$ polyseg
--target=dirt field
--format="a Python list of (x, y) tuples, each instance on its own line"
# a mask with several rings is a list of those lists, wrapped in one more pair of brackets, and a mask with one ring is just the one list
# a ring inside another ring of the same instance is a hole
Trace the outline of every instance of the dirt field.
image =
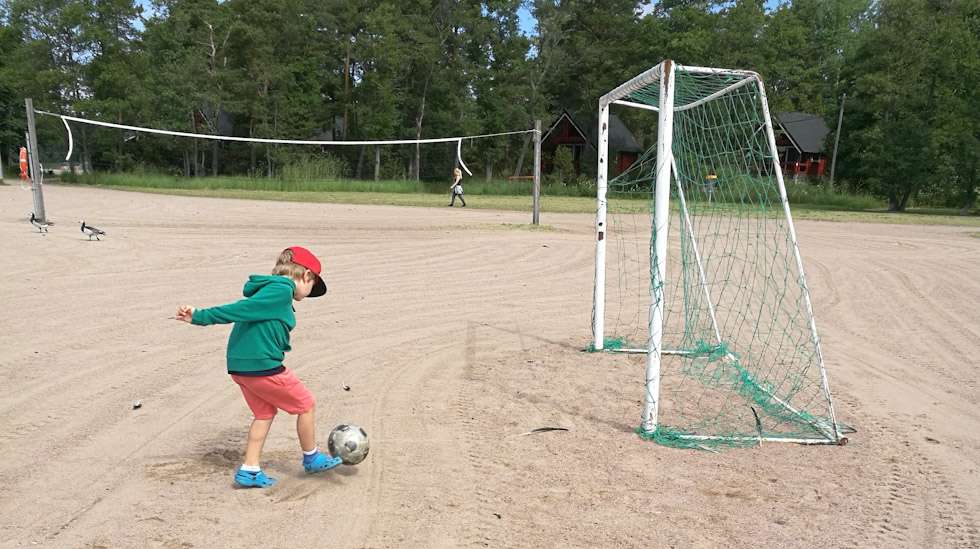
[[(632, 434), (640, 413), (643, 367), (625, 357), (580, 352), (589, 342), (593, 256), (592, 215), (545, 214), (550, 231), (526, 230), (529, 214), (455, 209), (287, 203), (179, 197), (50, 186), (46, 190), (47, 213), (57, 224), (46, 237), (31, 231), (31, 193), (0, 185), (0, 304), (0, 547), (668, 547), (755, 546), (786, 547), (980, 547), (980, 241), (969, 228), (801, 222), (797, 225), (839, 418), (859, 430), (843, 448), (776, 445), (714, 453), (659, 447)], [(231, 485), (251, 415), (223, 367), (227, 327), (199, 328), (168, 319), (178, 304), (208, 306), (235, 300), (248, 273), (269, 271), (279, 250), (291, 244), (307, 245), (325, 259), (328, 296), (297, 304), (298, 325), (287, 362), (318, 396), (318, 423), (323, 437), (338, 422), (357, 422), (371, 434), (372, 453), (366, 462), (315, 477), (302, 474), (292, 418), (280, 416), (266, 445), (265, 468), (281, 482), (270, 490), (239, 490)], [(109, 232), (103, 242), (88, 242), (78, 229), (81, 218)], [(569, 431), (519, 436), (544, 425), (566, 427)]]

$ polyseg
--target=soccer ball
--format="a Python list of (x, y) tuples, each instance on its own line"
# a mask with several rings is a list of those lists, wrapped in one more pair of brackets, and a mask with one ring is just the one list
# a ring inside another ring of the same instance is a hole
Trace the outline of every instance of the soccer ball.
[(338, 425), (331, 432), (328, 438), (328, 449), (331, 455), (341, 458), (344, 464), (351, 465), (358, 464), (366, 458), (369, 452), (369, 442), (367, 434), (363, 429), (355, 425)]

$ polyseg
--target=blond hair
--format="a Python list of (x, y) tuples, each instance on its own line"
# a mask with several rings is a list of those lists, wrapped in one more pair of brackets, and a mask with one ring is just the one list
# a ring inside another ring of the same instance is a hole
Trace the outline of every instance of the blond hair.
[(273, 275), (287, 276), (295, 280), (302, 280), (307, 268), (292, 261), (293, 257), (293, 252), (289, 248), (282, 251), (272, 272)]

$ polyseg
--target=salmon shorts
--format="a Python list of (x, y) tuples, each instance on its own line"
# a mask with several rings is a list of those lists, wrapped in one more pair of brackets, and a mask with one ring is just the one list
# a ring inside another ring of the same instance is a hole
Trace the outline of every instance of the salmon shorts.
[(295, 375), (289, 368), (277, 374), (270, 376), (249, 376), (231, 375), (232, 379), (239, 385), (245, 399), (255, 418), (260, 420), (273, 419), (279, 408), (292, 416), (309, 412), (315, 406), (315, 399), (312, 394)]

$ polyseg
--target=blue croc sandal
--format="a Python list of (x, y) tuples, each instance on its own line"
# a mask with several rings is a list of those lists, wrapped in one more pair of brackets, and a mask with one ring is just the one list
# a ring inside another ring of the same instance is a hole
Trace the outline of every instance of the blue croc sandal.
[(342, 459), (338, 457), (331, 457), (319, 451), (312, 459), (308, 460), (304, 459), (304, 468), (307, 473), (314, 473), (331, 469), (337, 467), (343, 463)]
[(269, 477), (262, 471), (254, 472), (243, 471), (239, 468), (236, 472), (234, 480), (240, 486), (248, 488), (263, 488), (270, 487), (276, 484), (277, 480), (275, 478)]

